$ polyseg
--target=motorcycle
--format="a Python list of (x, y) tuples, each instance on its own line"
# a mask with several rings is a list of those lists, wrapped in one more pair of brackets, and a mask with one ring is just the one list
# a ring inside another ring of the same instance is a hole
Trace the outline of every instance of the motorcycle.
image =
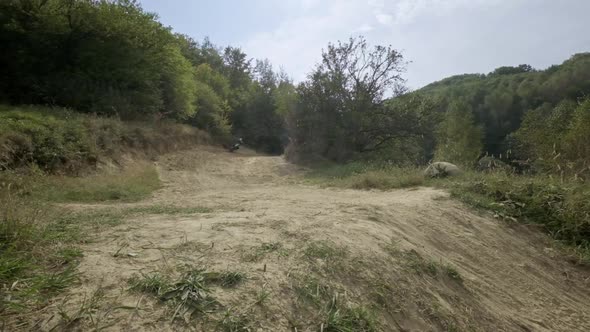
[(243, 140), (240, 138), (236, 143), (228, 147), (226, 147), (228, 151), (233, 153), (234, 151), (238, 150), (243, 143)]

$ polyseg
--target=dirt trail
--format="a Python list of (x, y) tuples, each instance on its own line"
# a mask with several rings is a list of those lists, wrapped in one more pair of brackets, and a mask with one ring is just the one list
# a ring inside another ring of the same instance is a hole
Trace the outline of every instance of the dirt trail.
[[(114, 331), (138, 331), (209, 330), (203, 322), (171, 323), (168, 308), (149, 296), (130, 292), (126, 280), (135, 274), (171, 270), (182, 264), (202, 267), (212, 271), (239, 271), (248, 275), (248, 280), (235, 289), (213, 289), (214, 296), (226, 307), (249, 312), (251, 331), (320, 331), (318, 309), (308, 309), (297, 295), (297, 283), (311, 275), (321, 278), (350, 302), (371, 307), (384, 331), (590, 331), (590, 274), (560, 259), (546, 237), (525, 227), (511, 226), (470, 210), (450, 199), (444, 191), (426, 188), (385, 192), (326, 189), (302, 183), (300, 170), (279, 157), (258, 156), (242, 151), (233, 155), (214, 149), (202, 149), (164, 156), (157, 164), (164, 187), (141, 206), (209, 207), (212, 212), (186, 215), (152, 214), (134, 218), (115, 228), (96, 236), (96, 241), (84, 247), (85, 256), (80, 266), (81, 284), (45, 311), (74, 310), (96, 289), (101, 289), (103, 305), (94, 313), (93, 322), (72, 326), (81, 329), (96, 327)], [(325, 269), (327, 262), (302, 258), (310, 244), (325, 244), (348, 252), (336, 269)], [(461, 276), (462, 282), (420, 273), (421, 262), (434, 262), (439, 266), (453, 266)], [(279, 243), (282, 249), (254, 260), (243, 259), (245, 254), (254, 252), (264, 243)], [(46, 331), (59, 325), (58, 315), (48, 316), (39, 326)], [(251, 304), (262, 288), (271, 295), (264, 307)]]

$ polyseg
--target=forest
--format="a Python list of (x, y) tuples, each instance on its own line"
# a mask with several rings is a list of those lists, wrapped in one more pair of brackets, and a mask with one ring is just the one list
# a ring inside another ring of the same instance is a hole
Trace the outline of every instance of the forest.
[(38, 104), (67, 108), (83, 113), (126, 120), (155, 121), (174, 121), (189, 124), (207, 131), (220, 141), (228, 140), (232, 133), (245, 139), (250, 145), (263, 152), (281, 153), (284, 142), (282, 122), (278, 112), (291, 84), (287, 75), (275, 72), (268, 61), (251, 59), (238, 48), (217, 46), (208, 40), (197, 42), (188, 36), (177, 34), (157, 21), (157, 15), (144, 11), (137, 1), (10, 0), (0, 2), (0, 41), (4, 47), (0, 59), (0, 100), (7, 104)]
[[(136, 1), (23, 0), (1, 2), (0, 40), (5, 47), (0, 57), (0, 101), (12, 105), (43, 105), (68, 108), (77, 112), (132, 121), (172, 121), (188, 124), (206, 131), (221, 142), (240, 136), (250, 146), (263, 153), (280, 154), (287, 150), (288, 158), (300, 162), (326, 160), (344, 162), (361, 159), (379, 159), (401, 164), (424, 164), (438, 158), (472, 167), (481, 156), (492, 155), (507, 162), (527, 160), (545, 171), (572, 172), (581, 176), (587, 171), (589, 154), (585, 146), (588, 121), (586, 95), (590, 88), (590, 54), (576, 54), (562, 64), (539, 70), (525, 64), (514, 67), (501, 67), (488, 74), (467, 74), (450, 77), (415, 91), (407, 91), (403, 76), (407, 63), (401, 53), (390, 46), (370, 46), (362, 36), (327, 46), (323, 54), (321, 63), (311, 70), (306, 80), (295, 84), (285, 72), (275, 70), (267, 59), (250, 59), (240, 48), (215, 46), (210, 40), (196, 41), (189, 36), (178, 34), (158, 22), (156, 14), (145, 12)], [(7, 139), (7, 130), (2, 134), (4, 145), (17, 145), (16, 139)], [(12, 158), (22, 158), (14, 152)]]

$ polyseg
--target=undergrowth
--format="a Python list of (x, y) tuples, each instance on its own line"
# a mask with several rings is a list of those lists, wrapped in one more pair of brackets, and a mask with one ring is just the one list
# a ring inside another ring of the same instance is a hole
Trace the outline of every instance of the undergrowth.
[(518, 176), (502, 172), (492, 173), (482, 173), (468, 172), (461, 177), (434, 181), (433, 185), (448, 189), (452, 196), (472, 206), (492, 211), (496, 217), (512, 222), (520, 222), (540, 225), (551, 236), (573, 248), (579, 257), (580, 261), (588, 261), (590, 257), (590, 188), (587, 184), (573, 180), (562, 180), (547, 175), (525, 176)]
[(39, 182), (39, 187), (32, 195), (41, 199), (53, 202), (77, 202), (84, 203), (114, 201), (133, 202), (146, 198), (154, 191), (160, 188), (161, 184), (155, 167), (144, 163), (140, 163), (126, 168), (119, 172), (101, 173), (86, 177), (74, 177), (52, 176), (42, 178)]
[(307, 174), (307, 178), (310, 182), (321, 185), (357, 189), (379, 189), (383, 190), (413, 187), (423, 185), (425, 180), (420, 170), (412, 167), (400, 167), (381, 163), (367, 164), (355, 162), (343, 165), (331, 165), (327, 167), (316, 168)]
[[(246, 279), (246, 275), (240, 272), (227, 271), (223, 272), (209, 272), (203, 269), (189, 267), (176, 278), (157, 272), (133, 276), (128, 280), (131, 290), (152, 295), (171, 308), (171, 320), (183, 318), (188, 322), (197, 315), (218, 312), (222, 306), (212, 294), (211, 286), (235, 287)], [(244, 313), (239, 314), (227, 309), (218, 324), (223, 331), (249, 331), (245, 329), (249, 323), (248, 317)], [(260, 303), (264, 302), (263, 298)]]
[(54, 295), (64, 290), (77, 280), (76, 265), (83, 254), (77, 246), (89, 240), (90, 230), (96, 230), (102, 227), (116, 225), (122, 221), (121, 215), (114, 212), (97, 211), (83, 212), (67, 212), (42, 202), (23, 198), (17, 195), (16, 191), (8, 186), (0, 187), (0, 318), (4, 319), (8, 316), (31, 310), (42, 305)]
[(438, 179), (428, 179), (423, 176), (423, 170), (415, 167), (398, 167), (385, 164), (373, 164), (356, 162), (344, 165), (332, 165), (316, 168), (307, 174), (308, 181), (325, 186), (331, 186), (358, 189), (379, 189), (384, 190), (417, 186), (432, 186), (448, 190), (452, 196), (474, 207), (492, 211), (496, 217), (512, 222), (530, 223), (540, 225), (550, 235), (572, 249), (579, 262), (590, 262), (590, 186), (576, 179), (562, 179), (545, 174), (531, 175), (519, 175), (503, 171), (487, 172), (466, 171), (461, 176)]

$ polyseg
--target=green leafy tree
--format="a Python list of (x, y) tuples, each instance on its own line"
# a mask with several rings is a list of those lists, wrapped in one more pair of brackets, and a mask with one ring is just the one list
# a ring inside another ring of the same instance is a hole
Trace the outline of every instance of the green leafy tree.
[(563, 161), (565, 144), (564, 137), (571, 125), (572, 120), (576, 107), (576, 103), (567, 100), (562, 102), (557, 106), (553, 108), (549, 102), (534, 110), (527, 112), (520, 128), (515, 132), (514, 136), (517, 142), (516, 146), (518, 154), (531, 160), (541, 169), (548, 171), (556, 171), (560, 168)]
[(568, 160), (574, 162), (573, 169), (577, 172), (583, 172), (586, 174), (590, 173), (590, 98), (586, 98), (576, 109), (572, 117), (571, 125), (564, 138), (564, 150)]
[(298, 86), (298, 105), (289, 117), (290, 136), (292, 140), (291, 155), (312, 155), (339, 161), (352, 158), (359, 154), (381, 148), (386, 142), (403, 133), (396, 130), (399, 126), (395, 120), (396, 114), (382, 105), (387, 94), (399, 94), (403, 89), (404, 80), (400, 76), (406, 66), (402, 55), (391, 47), (377, 46), (371, 49), (363, 37), (351, 39), (345, 43), (330, 44), (322, 56), (322, 61), (309, 76), (308, 80)]
[(229, 82), (222, 74), (216, 71), (209, 65), (205, 63), (198, 66), (195, 71), (197, 103), (197, 115), (192, 119), (192, 123), (199, 127), (208, 131), (217, 137), (223, 140), (229, 140), (231, 133), (231, 126), (229, 122), (229, 118), (232, 110), (228, 103), (228, 99), (230, 92)]
[(82, 111), (108, 115), (117, 114), (127, 118), (147, 118), (164, 115), (175, 118), (187, 117), (193, 113), (192, 101), (194, 88), (190, 66), (181, 53), (179, 43), (173, 34), (156, 20), (156, 15), (144, 11), (137, 1), (46, 0), (42, 1), (17, 0), (0, 2), (0, 39), (4, 49), (0, 57), (0, 65), (3, 69), (0, 75), (0, 95), (6, 102), (19, 103), (36, 103), (66, 106)]
[(446, 161), (469, 167), (475, 164), (482, 152), (483, 145), (482, 142), (482, 130), (475, 125), (473, 116), (468, 105), (463, 102), (455, 102), (450, 105), (445, 115), (445, 117), (438, 130), (437, 141), (438, 141), (435, 155), (435, 159), (439, 161)]
[(171, 113), (180, 118), (187, 118), (193, 116), (197, 110), (194, 103), (197, 93), (197, 82), (193, 73), (193, 68), (189, 61), (182, 55), (180, 49), (173, 47), (168, 47), (163, 55), (160, 62), (164, 70), (161, 79), (161, 88), (165, 111), (161, 114)]
[[(447, 78), (424, 87), (416, 92), (428, 96), (438, 98), (443, 109), (453, 102), (462, 101), (467, 103), (474, 115), (476, 124), (484, 129), (484, 151), (496, 155), (506, 155), (512, 147), (509, 141), (514, 137), (513, 133), (517, 131), (528, 113), (547, 104), (550, 109), (567, 100), (574, 101), (587, 95), (590, 90), (590, 53), (581, 53), (573, 56), (562, 64), (553, 66), (545, 70), (536, 70), (527, 65), (523, 65), (516, 67), (500, 67), (488, 75), (476, 74), (459, 75)], [(517, 158), (525, 158), (525, 155), (513, 156)]]

